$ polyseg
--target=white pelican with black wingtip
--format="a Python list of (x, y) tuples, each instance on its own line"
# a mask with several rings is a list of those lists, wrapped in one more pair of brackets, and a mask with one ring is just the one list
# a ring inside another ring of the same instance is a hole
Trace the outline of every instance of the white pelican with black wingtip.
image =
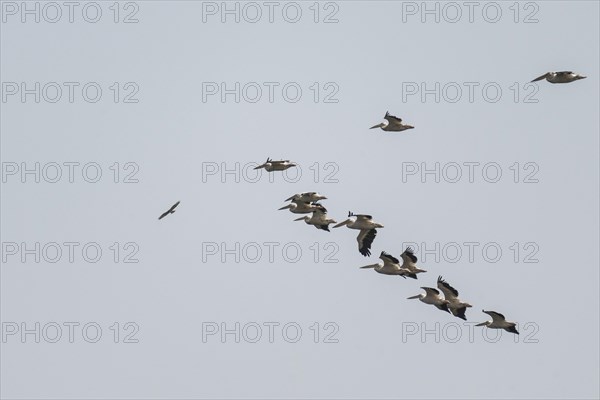
[(401, 267), (410, 271), (415, 274), (423, 273), (427, 271), (416, 266), (416, 262), (417, 264), (418, 259), (414, 253), (413, 249), (411, 247), (407, 247), (405, 251), (401, 255), (403, 262)]
[(291, 201), (291, 203), (278, 209), (279, 210), (289, 209), (291, 213), (302, 214), (306, 214), (311, 213), (324, 206), (318, 203), (302, 202)]
[(361, 269), (373, 268), (376, 272), (387, 275), (393, 275), (402, 276), (403, 278), (410, 277), (417, 280), (417, 275), (405, 269), (400, 266), (400, 261), (396, 258), (389, 254), (384, 251), (382, 251), (379, 257), (383, 262), (383, 264), (379, 263), (365, 266), (361, 267)]
[[(365, 257), (371, 255), (370, 248), (376, 236), (377, 232), (376, 228), (381, 228), (385, 227), (381, 224), (374, 222), (371, 215), (355, 214), (349, 212), (348, 219), (334, 226), (336, 228), (346, 225), (349, 229), (356, 229), (360, 230), (357, 239), (359, 251)], [(356, 219), (352, 219), (353, 216)]]
[(426, 294), (420, 294), (406, 298), (409, 299), (418, 299), (422, 302), (426, 304), (434, 305), (438, 309), (451, 313), (448, 307), (449, 302), (441, 297), (440, 293), (437, 289), (428, 287), (421, 287), (421, 289), (425, 290)]
[(380, 128), (384, 131), (402, 131), (415, 128), (412, 125), (402, 124), (402, 119), (395, 116), (390, 115), (387, 111), (384, 117), (387, 121), (387, 123), (381, 123), (371, 127), (370, 129)]
[(268, 157), (266, 162), (254, 168), (254, 170), (264, 168), (267, 172), (278, 171), (283, 171), (296, 166), (297, 164), (289, 160), (281, 160), (275, 161), (269, 158)]
[(571, 71), (561, 71), (557, 72), (549, 72), (534, 79), (530, 83), (542, 80), (546, 80), (551, 83), (555, 84), (560, 83), (570, 83), (580, 79), (584, 79), (587, 77), (582, 75), (575, 73)]
[(304, 192), (302, 193), (298, 193), (286, 199), (285, 201), (290, 201), (311, 202), (318, 202), (318, 201), (327, 199), (327, 197), (316, 192)]
[(448, 300), (448, 307), (453, 315), (464, 320), (466, 320), (465, 312), (467, 307), (472, 307), (470, 304), (463, 302), (458, 298), (459, 292), (449, 284), (439, 275), (437, 283), (437, 286), (443, 293), (446, 300)]
[(294, 221), (305, 221), (307, 224), (315, 226), (318, 229), (324, 230), (329, 232), (329, 225), (338, 222), (333, 219), (327, 217), (327, 212), (326, 208), (316, 202), (316, 205), (320, 206), (312, 212), (312, 216), (306, 216), (295, 219)]
[(492, 321), (486, 321), (478, 324), (475, 326), (485, 326), (492, 329), (503, 329), (511, 333), (519, 334), (516, 328), (516, 323), (506, 321), (504, 315), (494, 311), (489, 311), (481, 310), (485, 313), (492, 317)]

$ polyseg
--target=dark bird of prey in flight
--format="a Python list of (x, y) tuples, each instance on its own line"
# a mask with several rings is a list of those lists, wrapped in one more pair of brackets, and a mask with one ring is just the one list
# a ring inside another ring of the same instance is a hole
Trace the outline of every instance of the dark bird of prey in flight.
[(170, 214), (172, 214), (176, 211), (175, 209), (180, 203), (180, 201), (177, 201), (173, 206), (172, 204), (171, 208), (162, 214), (160, 215), (159, 220)]

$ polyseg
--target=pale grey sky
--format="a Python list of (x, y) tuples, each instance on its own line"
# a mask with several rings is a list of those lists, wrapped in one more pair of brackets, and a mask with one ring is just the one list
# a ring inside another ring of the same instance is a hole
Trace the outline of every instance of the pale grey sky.
[[(457, 1), (458, 9), (437, 2), (439, 15), (423, 13), (422, 2), (367, 1), (239, 3), (239, 24), (233, 14), (222, 14), (222, 2), (178, 1), (78, 2), (69, 21), (69, 6), (38, 4), (40, 23), (17, 2), (1, 2), (2, 149), (1, 394), (3, 398), (591, 398), (599, 397), (599, 117), (599, 5), (598, 1), (476, 2), (470, 23), (468, 7)], [(315, 190), (325, 194), (329, 215), (341, 222), (349, 211), (371, 214), (382, 225), (368, 258), (357, 253), (356, 232), (343, 227), (327, 233), (293, 220), (298, 215), (277, 210), (292, 193)], [(382, 250), (398, 256), (409, 241), (439, 252), (416, 251), (425, 272), (416, 282), (358, 269), (375, 261)], [(435, 283), (442, 274), (473, 307), (467, 311), (468, 323), (409, 298)], [(472, 327), (488, 318), (481, 310), (496, 310), (519, 324), (520, 336)], [(256, 175), (252, 167), (269, 157), (291, 159), (301, 166), (294, 172)], [(589, 78), (568, 84), (525, 84), (546, 71), (573, 70)], [(402, 134), (370, 130), (388, 111), (417, 128)], [(220, 338), (222, 323), (232, 331), (239, 322), (240, 343), (232, 333)], [(177, 212), (158, 222), (157, 217), (180, 199)], [(21, 337), (22, 327), (35, 331), (39, 324), (39, 344), (32, 333)], [(39, 176), (21, 174), (23, 167), (34, 170), (39, 162)], [(440, 181), (428, 173), (438, 162)], [(221, 82), (232, 91), (221, 101)], [(457, 164), (463, 175), (452, 184)], [(263, 334), (253, 343), (257, 325)], [(103, 335), (91, 344), (97, 328)], [(292, 343), (298, 326), (303, 334)], [(463, 253), (454, 263), (456, 247)], [(292, 103), (298, 87), (303, 94)]]

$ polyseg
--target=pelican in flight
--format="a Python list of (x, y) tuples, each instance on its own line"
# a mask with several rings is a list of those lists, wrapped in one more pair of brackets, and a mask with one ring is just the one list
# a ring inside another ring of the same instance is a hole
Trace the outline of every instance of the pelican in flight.
[(461, 301), (458, 297), (459, 294), (457, 290), (455, 289), (449, 284), (439, 275), (437, 283), (437, 287), (443, 292), (445, 299), (449, 302), (448, 307), (453, 315), (464, 320), (466, 320), (465, 312), (467, 307), (473, 307), (469, 304)]
[(326, 208), (321, 205), (317, 203), (313, 205), (320, 206), (313, 211), (311, 217), (307, 216), (301, 217), (294, 220), (295, 221), (305, 221), (307, 224), (315, 226), (318, 229), (324, 230), (330, 232), (329, 225), (338, 222), (330, 218), (327, 218), (327, 212)]
[(408, 270), (413, 273), (416, 274), (420, 273), (427, 272), (426, 270), (418, 268), (416, 264), (418, 258), (414, 255), (414, 251), (411, 247), (407, 247), (405, 251), (401, 255), (403, 262), (401, 267)]
[(428, 287), (421, 287), (421, 289), (425, 290), (426, 294), (420, 294), (413, 296), (407, 298), (410, 299), (418, 299), (426, 304), (430, 304), (433, 305), (439, 309), (447, 312), (451, 312), (448, 307), (449, 301), (444, 299), (440, 296), (440, 292), (437, 289)]
[(290, 201), (311, 202), (316, 202), (320, 200), (324, 200), (328, 198), (316, 192), (304, 192), (302, 193), (294, 194), (294, 195), (286, 199), (285, 201)]
[[(375, 228), (383, 228), (384, 226), (373, 221), (371, 215), (354, 214), (349, 212), (348, 219), (334, 226), (333, 228), (337, 228), (346, 225), (348, 228), (360, 230), (357, 239), (359, 251), (365, 257), (371, 255), (370, 248), (376, 236), (377, 232)], [(351, 217), (355, 217), (355, 219), (351, 219)]]
[(506, 321), (505, 317), (501, 314), (494, 311), (489, 311), (481, 310), (492, 317), (492, 321), (486, 321), (478, 324), (475, 326), (486, 326), (493, 329), (503, 329), (511, 333), (519, 334), (516, 328), (516, 323)]
[(289, 209), (292, 213), (301, 214), (307, 214), (324, 207), (320, 203), (300, 202), (292, 201), (291, 203), (278, 209), (279, 210)]
[(585, 79), (587, 76), (580, 75), (571, 71), (561, 71), (557, 72), (549, 72), (536, 78), (529, 83), (539, 81), (545, 79), (549, 82), (554, 84), (559, 83), (568, 83), (573, 82), (580, 79)]
[(172, 204), (171, 208), (159, 216), (159, 220), (170, 214), (172, 214), (176, 211), (175, 209), (180, 203), (180, 201), (178, 201), (173, 205)]
[(361, 267), (361, 269), (373, 268), (376, 272), (387, 275), (394, 275), (401, 276), (406, 279), (406, 275), (414, 279), (418, 279), (417, 278), (416, 274), (408, 270), (401, 267), (398, 259), (389, 254), (384, 251), (382, 251), (379, 257), (383, 262), (383, 264), (379, 263), (365, 266)]
[(258, 169), (263, 168), (268, 172), (277, 171), (281, 171), (286, 170), (292, 167), (294, 167), (297, 165), (289, 160), (284, 160), (274, 161), (268, 157), (265, 163), (254, 168), (254, 171)]
[(380, 128), (384, 131), (403, 131), (409, 129), (413, 129), (413, 126), (409, 125), (402, 124), (402, 119), (391, 115), (387, 111), (384, 117), (389, 123), (381, 123), (370, 128), (371, 129)]

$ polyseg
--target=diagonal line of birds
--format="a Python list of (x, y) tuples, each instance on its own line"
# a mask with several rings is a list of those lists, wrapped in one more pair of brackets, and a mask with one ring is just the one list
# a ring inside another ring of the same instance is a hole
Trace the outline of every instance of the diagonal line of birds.
[[(377, 228), (385, 228), (382, 224), (375, 222), (372, 215), (348, 213), (348, 219), (339, 223), (327, 215), (327, 209), (319, 202), (328, 198), (316, 192), (304, 192), (292, 195), (286, 199), (289, 203), (278, 210), (288, 210), (295, 214), (311, 214), (311, 216), (305, 216), (297, 218), (293, 221), (303, 221), (319, 230), (330, 232), (329, 225), (334, 224), (333, 229), (345, 226), (350, 229), (359, 230), (357, 239), (359, 253), (366, 257), (371, 256), (371, 247), (377, 235)], [(466, 320), (466, 310), (473, 306), (459, 298), (459, 292), (441, 276), (437, 277), (437, 288), (429, 287), (421, 287), (425, 292), (406, 298), (419, 300), (425, 304), (432, 305), (442, 311), (447, 312), (458, 318)], [(417, 266), (418, 259), (411, 247), (407, 247), (400, 256), (402, 261), (383, 250), (379, 257), (383, 262), (359, 267), (363, 269), (372, 269), (381, 274), (406, 278), (418, 279), (417, 275), (428, 271)], [(507, 321), (503, 314), (488, 310), (481, 310), (493, 319), (475, 325), (495, 329), (501, 329), (518, 335), (515, 322)], [(570, 71), (560, 71), (558, 72), (548, 72), (534, 79), (530, 83), (545, 80), (553, 84), (570, 83), (587, 77)], [(403, 124), (401, 119), (386, 112), (384, 119), (388, 122), (380, 123), (368, 129), (380, 129), (387, 132), (400, 132), (416, 128), (411, 125)], [(266, 162), (253, 169), (264, 169), (268, 172), (283, 171), (298, 165), (291, 160), (274, 160), (267, 158)], [(166, 211), (159, 216), (159, 220), (175, 212), (180, 202), (179, 200)]]

